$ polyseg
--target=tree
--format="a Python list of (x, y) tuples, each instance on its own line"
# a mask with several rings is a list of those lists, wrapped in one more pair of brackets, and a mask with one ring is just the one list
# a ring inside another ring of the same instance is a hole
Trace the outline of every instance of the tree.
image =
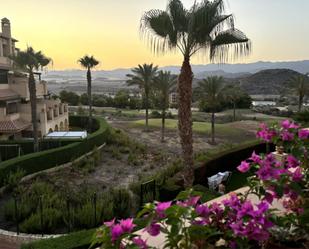
[(136, 85), (137, 86), (143, 91), (143, 94), (145, 98), (145, 102), (146, 118), (145, 116), (146, 131), (148, 131), (148, 120), (149, 98), (152, 84), (155, 77), (156, 76), (158, 67), (157, 66), (153, 66), (153, 64), (142, 64), (144, 65), (139, 65), (131, 70), (133, 74), (129, 74), (126, 76), (130, 79), (127, 80), (127, 84), (130, 86)]
[(290, 80), (290, 84), (291, 86), (294, 90), (295, 94), (297, 94), (298, 98), (298, 112), (302, 112), (301, 111), (303, 104), (304, 98), (308, 93), (309, 95), (309, 80), (308, 76), (304, 75), (297, 75), (299, 76), (292, 77)]
[(90, 131), (92, 128), (92, 104), (91, 85), (92, 81), (91, 74), (91, 69), (92, 69), (99, 64), (99, 61), (98, 61), (92, 56), (85, 55), (85, 56), (79, 59), (78, 61), (83, 68), (87, 69), (87, 91), (88, 97), (89, 113), (88, 126)]
[[(237, 104), (241, 101), (245, 99), (243, 98), (248, 98), (248, 94), (244, 92), (244, 90), (237, 85), (233, 85), (231, 84), (226, 86), (225, 86), (223, 90), (224, 101), (225, 101), (232, 105), (233, 111), (233, 121), (236, 121), (236, 107), (238, 107)], [(250, 96), (249, 97), (250, 99)]]
[[(205, 0), (200, 3), (195, 3), (190, 10), (185, 9), (180, 0), (169, 0), (166, 12), (158, 9), (147, 11), (141, 19), (140, 29), (144, 36), (148, 41), (155, 53), (163, 53), (179, 49), (183, 56), (183, 62), (178, 80), (178, 101), (179, 105), (178, 114), (179, 120), (178, 124), (185, 166), (185, 171), (183, 176), (185, 186), (189, 187), (193, 185), (194, 177), (193, 148), (191, 102), (192, 104), (192, 84), (193, 74), (190, 63), (190, 58), (197, 53), (204, 53), (209, 50), (210, 61), (226, 61), (231, 58), (246, 54), (250, 51), (250, 43), (248, 38), (240, 31), (235, 29), (233, 15), (224, 15), (224, 0), (219, 0), (211, 1)], [(230, 48), (234, 48), (231, 52)]]
[(34, 151), (37, 152), (39, 148), (38, 145), (38, 136), (37, 115), (36, 88), (34, 75), (35, 71), (41, 70), (48, 65), (51, 61), (51, 59), (47, 57), (40, 51), (36, 52), (32, 47), (28, 47), (25, 51), (20, 51), (15, 55), (10, 58), (13, 60), (15, 66), (21, 70), (29, 74), (28, 79), (28, 86), (30, 97), (31, 112), (31, 116), (33, 131), (34, 147)]
[(221, 104), (221, 100), (223, 96), (223, 85), (224, 81), (223, 77), (213, 76), (204, 79), (198, 83), (198, 87), (200, 94), (202, 100), (205, 101), (206, 105), (207, 105), (211, 112), (211, 143), (215, 145), (215, 112), (219, 109)]
[(72, 106), (76, 106), (79, 105), (80, 100), (80, 96), (74, 92), (63, 90), (60, 93), (60, 98), (62, 102), (65, 102)]
[(155, 77), (154, 81), (154, 85), (155, 91), (157, 95), (158, 104), (162, 111), (162, 129), (161, 142), (164, 142), (165, 128), (165, 124), (166, 110), (169, 106), (169, 95), (175, 88), (177, 81), (177, 76), (173, 75), (172, 76), (170, 72), (163, 71), (159, 71), (157, 77)]
[(119, 90), (116, 94), (114, 99), (114, 103), (115, 107), (120, 108), (124, 108), (128, 106), (129, 104), (129, 99), (130, 97), (128, 91), (124, 90)]

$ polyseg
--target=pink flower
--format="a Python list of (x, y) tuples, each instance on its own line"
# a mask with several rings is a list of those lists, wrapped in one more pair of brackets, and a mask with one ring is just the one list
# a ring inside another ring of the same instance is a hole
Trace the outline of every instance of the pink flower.
[(115, 241), (124, 233), (122, 228), (120, 224), (116, 224), (116, 225), (112, 227), (111, 231), (112, 237), (112, 241)]
[(158, 215), (160, 218), (164, 218), (165, 214), (164, 215), (165, 210), (169, 208), (171, 206), (172, 202), (170, 201), (171, 202), (166, 202), (158, 203), (157, 208), (156, 206), (156, 211)]
[(106, 222), (104, 222), (104, 225), (108, 227), (113, 227), (115, 224), (115, 217), (113, 220)]
[(281, 137), (283, 141), (292, 141), (294, 138), (294, 134), (290, 132), (286, 131), (284, 131), (281, 133)]
[(294, 156), (290, 155), (288, 155), (286, 160), (287, 162), (287, 167), (290, 168), (294, 168), (298, 167), (300, 163), (299, 162)]
[(132, 239), (133, 243), (139, 247), (141, 249), (147, 249), (148, 247), (147, 242), (146, 244), (146, 240), (144, 240), (140, 237), (136, 237)]
[(124, 233), (130, 233), (136, 225), (133, 223), (133, 219), (131, 218), (127, 218), (129, 219), (122, 220), (120, 221), (120, 225)]
[(303, 178), (302, 170), (301, 167), (298, 167), (294, 172), (292, 176), (292, 180), (296, 182), (298, 182), (302, 180)]
[(250, 168), (250, 164), (248, 162), (244, 161), (240, 162), (242, 163), (236, 168), (241, 172), (244, 173), (248, 171)]
[(210, 211), (207, 205), (198, 205), (195, 210), (196, 210), (196, 211), (199, 216), (206, 217), (209, 215)]
[(160, 234), (161, 225), (160, 227), (160, 225), (155, 223), (151, 223), (150, 226), (148, 226), (145, 230), (152, 236), (156, 236)]
[(254, 150), (250, 158), (249, 159), (251, 160), (255, 163), (260, 163), (261, 161), (261, 160), (260, 156), (255, 153), (255, 152)]
[(285, 120), (281, 122), (281, 127), (285, 129), (289, 129), (290, 127), (290, 121), (289, 120)]
[(309, 129), (302, 129), (298, 131), (298, 135), (299, 139), (304, 140), (309, 138)]

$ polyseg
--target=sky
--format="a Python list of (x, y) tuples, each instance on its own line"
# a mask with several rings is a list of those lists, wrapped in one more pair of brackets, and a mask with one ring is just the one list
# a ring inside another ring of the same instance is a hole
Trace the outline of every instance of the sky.
[[(7, 17), (11, 22), (13, 37), (19, 40), (17, 47), (24, 49), (28, 46), (32, 46), (36, 50), (40, 50), (53, 59), (52, 69), (67, 69), (80, 68), (76, 60), (86, 54), (93, 55), (101, 62), (97, 69), (108, 70), (118, 68), (129, 68), (141, 63), (154, 63), (160, 66), (173, 65), (181, 65), (182, 59), (180, 53), (171, 53), (159, 56), (152, 53), (145, 41), (140, 39), (139, 30), (140, 18), (145, 11), (152, 9), (165, 9), (168, 0), (23, 0), (1, 1), (0, 18)], [(250, 56), (238, 60), (232, 63), (246, 63), (258, 61), (280, 61), (309, 59), (309, 0), (228, 0), (226, 13), (231, 13), (235, 15), (236, 27), (244, 32), (252, 41), (252, 52)], [(192, 59), (193, 64), (208, 64), (207, 56), (197, 56)], [(195, 0), (183, 0), (184, 5), (188, 8), (193, 4)]]

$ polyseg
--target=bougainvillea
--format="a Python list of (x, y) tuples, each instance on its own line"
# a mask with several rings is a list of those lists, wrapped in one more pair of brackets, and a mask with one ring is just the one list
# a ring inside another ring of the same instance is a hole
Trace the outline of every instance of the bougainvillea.
[[(298, 124), (285, 119), (280, 125), (268, 127), (265, 123), (260, 126), (257, 136), (268, 143), (274, 143), (284, 149), (287, 154), (280, 152), (279, 156), (272, 153), (259, 155), (253, 152), (250, 158), (240, 163), (237, 169), (241, 172), (251, 173), (248, 182), (249, 189), (246, 193), (240, 194), (230, 193), (228, 197), (219, 202), (201, 203), (200, 194), (191, 190), (180, 193), (174, 202), (152, 203), (147, 204), (137, 217), (145, 224), (143, 228), (137, 226), (131, 218), (118, 221), (114, 220), (107, 222), (98, 230), (94, 244), (101, 244), (104, 249), (119, 248), (137, 248), (145, 249), (150, 247), (144, 237), (151, 236), (155, 237), (163, 233), (164, 248), (182, 248), (186, 249), (211, 248), (215, 245), (222, 248), (261, 248), (267, 241), (278, 238), (278, 231), (286, 238), (301, 238), (308, 233), (308, 224), (301, 221), (305, 211), (306, 193), (305, 189), (308, 189), (308, 158), (307, 150), (309, 141), (309, 130), (301, 128)], [(279, 212), (272, 206), (275, 200), (280, 201), (285, 209)], [(256, 195), (259, 200), (252, 201), (249, 196)], [(285, 215), (281, 215), (284, 210)], [(135, 232), (139, 228), (139, 233)]]

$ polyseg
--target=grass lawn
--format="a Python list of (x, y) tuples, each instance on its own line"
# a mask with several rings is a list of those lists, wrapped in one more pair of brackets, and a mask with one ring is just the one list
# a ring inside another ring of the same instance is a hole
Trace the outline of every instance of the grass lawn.
[[(216, 124), (215, 127), (215, 131), (217, 135), (222, 136), (236, 136), (240, 135), (240, 137), (243, 133), (243, 129), (238, 129), (234, 127), (231, 127), (229, 123), (225, 124)], [(196, 132), (204, 134), (210, 134), (211, 130), (211, 123), (205, 122), (193, 122), (193, 131)], [(167, 129), (171, 129), (176, 130), (178, 126), (178, 120), (172, 119), (166, 119), (165, 124)], [(149, 126), (155, 128), (160, 128), (161, 126), (161, 119), (149, 119)], [(138, 120), (136, 121), (131, 122), (132, 127), (141, 127), (145, 125), (145, 120)]]

